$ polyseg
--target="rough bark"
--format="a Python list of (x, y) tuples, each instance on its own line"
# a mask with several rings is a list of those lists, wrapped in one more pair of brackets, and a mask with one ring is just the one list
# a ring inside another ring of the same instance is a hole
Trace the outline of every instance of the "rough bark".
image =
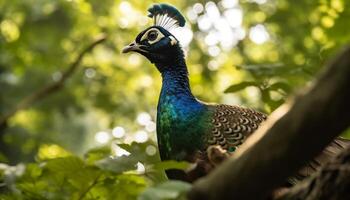
[(273, 200), (324, 200), (339, 200), (350, 199), (350, 148), (349, 148), (340, 154), (332, 161), (323, 166), (322, 169), (313, 176), (305, 180), (294, 187), (290, 189), (285, 191)]
[(350, 103), (350, 48), (346, 48), (325, 69), (310, 88), (283, 106), (276, 110), (262, 126), (238, 150), (234, 156), (226, 161), (210, 174), (194, 183), (192, 190), (188, 193), (189, 199), (196, 200), (235, 199), (263, 199), (277, 186), (281, 184), (289, 177), (320, 152), (337, 136), (343, 132), (350, 124)]

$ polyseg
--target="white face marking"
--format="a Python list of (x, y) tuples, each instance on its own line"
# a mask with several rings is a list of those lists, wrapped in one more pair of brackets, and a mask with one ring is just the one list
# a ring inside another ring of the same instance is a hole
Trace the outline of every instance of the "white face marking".
[(177, 44), (177, 40), (172, 36), (169, 36), (170, 40), (171, 40), (171, 44), (172, 46), (176, 44)]
[(141, 36), (141, 41), (146, 40), (148, 40), (149, 44), (153, 44), (159, 41), (163, 38), (166, 37), (156, 28), (152, 28), (150, 29), (144, 33), (142, 37)]

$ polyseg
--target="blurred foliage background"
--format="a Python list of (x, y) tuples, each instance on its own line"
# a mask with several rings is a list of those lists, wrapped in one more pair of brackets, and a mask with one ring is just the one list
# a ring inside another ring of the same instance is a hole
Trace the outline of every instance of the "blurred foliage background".
[[(85, 55), (79, 67), (65, 83), (63, 88), (59, 88), (27, 109), (17, 111), (0, 130), (0, 168), (1, 190), (11, 192), (6, 198), (15, 198), (76, 199), (134, 199), (147, 187), (155, 185), (165, 180), (160, 171), (166, 168), (184, 168), (186, 163), (159, 163), (155, 135), (155, 123), (156, 107), (161, 84), (160, 75), (154, 66), (138, 54), (120, 54), (122, 47), (132, 41), (140, 31), (152, 24), (152, 20), (146, 17), (147, 9), (151, 4), (166, 1), (75, 0), (0, 0), (0, 117), (12, 112), (22, 100), (44, 86), (58, 81), (78, 55), (101, 34), (107, 35), (107, 40)], [(285, 101), (287, 97), (310, 83), (316, 74), (335, 52), (350, 40), (350, 17), (349, 2), (344, 0), (291, 1), (285, 0), (224, 0), (218, 1), (170, 0), (166, 2), (180, 9), (187, 19), (187, 26), (174, 32), (186, 51), (193, 93), (203, 101), (242, 105), (270, 113)], [(184, 191), (189, 185), (176, 182), (167, 182), (145, 191), (141, 199), (178, 198), (178, 191)], [(126, 160), (124, 168), (108, 159), (109, 154)], [(147, 173), (148, 163), (156, 171), (156, 175)], [(52, 177), (57, 170), (63, 173), (62, 177)], [(38, 184), (29, 184), (27, 180), (37, 180)], [(57, 187), (69, 179), (69, 185)], [(81, 170), (81, 175), (71, 176)], [(22, 177), (18, 183), (15, 177)], [(65, 170), (62, 166), (71, 167)]]

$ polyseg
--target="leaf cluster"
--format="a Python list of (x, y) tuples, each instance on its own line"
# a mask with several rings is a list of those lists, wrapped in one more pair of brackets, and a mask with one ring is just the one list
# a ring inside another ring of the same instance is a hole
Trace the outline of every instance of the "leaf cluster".
[[(168, 169), (185, 169), (189, 167), (188, 163), (171, 161), (160, 162), (155, 157), (146, 155), (145, 149), (149, 143), (133, 143), (129, 145), (121, 143), (120, 147), (131, 154), (120, 156), (111, 156), (111, 151), (108, 147), (103, 147), (90, 150), (85, 154), (83, 158), (70, 154), (53, 158), (46, 159), (42, 156), (36, 163), (20, 164), (15, 166), (11, 166), (4, 164), (0, 164), (0, 188), (1, 192), (0, 199), (48, 199), (52, 200), (65, 199), (71, 199), (76, 200), (87, 199), (91, 200), (96, 199), (140, 199), (144, 200), (151, 199), (178, 199), (186, 191), (190, 188), (189, 184), (177, 181), (168, 181), (164, 176), (163, 170)], [(140, 170), (140, 162), (144, 168)]]

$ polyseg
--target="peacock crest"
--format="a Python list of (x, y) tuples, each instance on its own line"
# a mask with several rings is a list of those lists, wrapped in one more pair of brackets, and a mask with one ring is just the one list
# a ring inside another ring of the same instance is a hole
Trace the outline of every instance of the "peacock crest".
[(149, 13), (148, 15), (149, 17), (154, 19), (154, 25), (156, 26), (160, 26), (169, 31), (172, 29), (179, 27), (183, 27), (185, 24), (185, 19), (181, 13), (174, 7), (170, 5), (166, 4), (154, 4), (153, 6), (148, 9)]

